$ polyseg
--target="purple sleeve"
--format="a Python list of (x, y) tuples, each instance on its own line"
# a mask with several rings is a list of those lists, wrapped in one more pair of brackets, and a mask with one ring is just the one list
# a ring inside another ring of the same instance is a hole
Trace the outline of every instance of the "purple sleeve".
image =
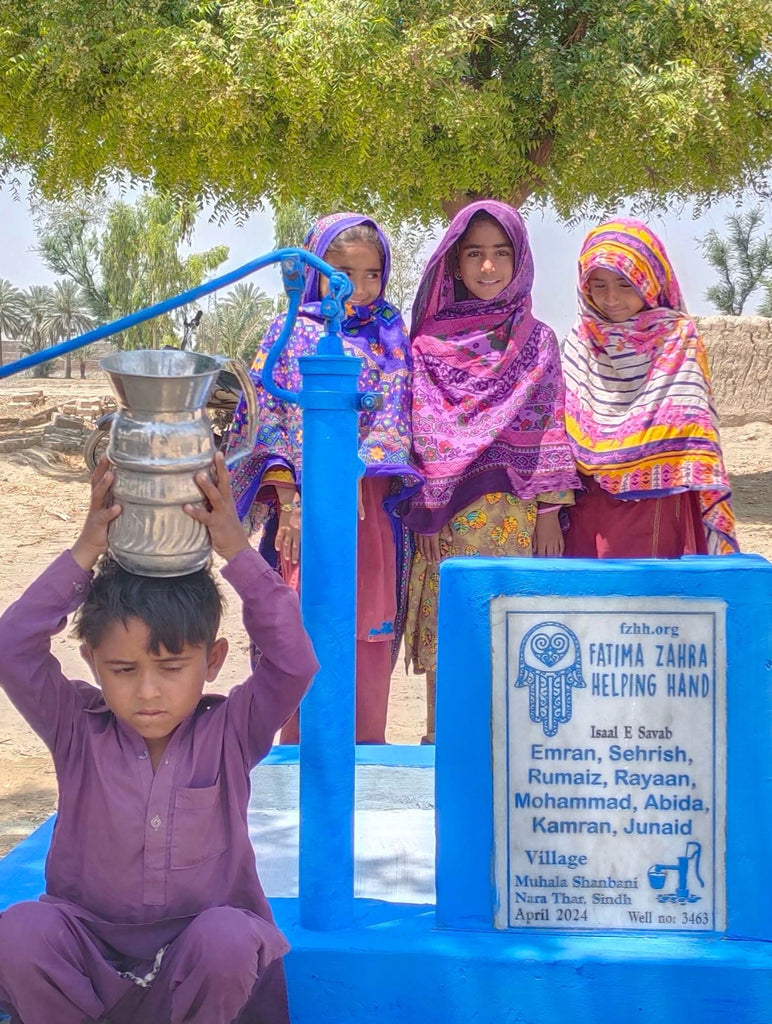
[(64, 676), (60, 664), (51, 652), (50, 638), (66, 626), (67, 616), (82, 603), (90, 584), (90, 575), (78, 566), (69, 552), (61, 554), (0, 618), (0, 684), (15, 707), (52, 751), (61, 733), (70, 733), (75, 717), (98, 691), (87, 683), (70, 681)]
[(222, 574), (238, 593), (243, 603), (243, 621), (248, 634), (262, 654), (255, 671), (245, 683), (231, 690), (228, 700), (228, 713), (240, 736), (246, 762), (251, 767), (264, 757), (272, 745), (275, 733), (295, 711), (319, 667), (309, 638), (302, 623), (298, 596), (253, 548), (245, 549), (223, 568)]

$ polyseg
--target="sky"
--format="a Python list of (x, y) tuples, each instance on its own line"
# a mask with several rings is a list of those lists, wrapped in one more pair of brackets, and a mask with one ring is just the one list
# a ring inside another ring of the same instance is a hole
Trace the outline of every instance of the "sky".
[[(576, 308), (575, 281), (576, 258), (585, 234), (598, 221), (582, 220), (569, 227), (549, 211), (535, 211), (526, 216), (535, 264), (534, 312), (562, 337), (573, 321)], [(662, 239), (673, 263), (690, 312), (705, 315), (716, 311), (704, 298), (705, 291), (715, 280), (715, 273), (703, 258), (696, 240), (713, 228), (723, 235), (726, 215), (744, 208), (730, 199), (716, 205), (706, 214), (695, 220), (691, 206), (679, 206), (666, 214), (647, 218), (650, 225)], [(33, 284), (49, 284), (55, 279), (33, 251), (36, 244), (34, 226), (26, 199), (14, 197), (9, 190), (0, 188), (0, 222), (3, 226), (4, 244), (0, 249), (0, 278), (7, 278), (22, 289)], [(234, 269), (273, 249), (271, 209), (253, 213), (242, 225), (214, 223), (206, 210), (198, 217), (192, 245), (196, 251), (220, 244), (228, 245), (230, 256), (217, 273)], [(264, 270), (251, 279), (270, 295), (282, 288), (278, 270)], [(766, 230), (772, 229), (772, 206), (762, 203), (766, 220)], [(434, 234), (427, 233), (427, 256), (441, 230), (438, 226)], [(745, 312), (755, 312), (754, 296)], [(758, 202), (754, 199), (747, 199), (746, 208)], [(620, 215), (629, 212), (620, 208)]]

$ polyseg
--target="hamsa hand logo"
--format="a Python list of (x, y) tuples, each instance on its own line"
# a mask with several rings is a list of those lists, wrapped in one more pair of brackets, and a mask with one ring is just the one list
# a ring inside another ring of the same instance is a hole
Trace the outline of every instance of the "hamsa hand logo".
[(524, 636), (520, 646), (516, 687), (529, 686), (529, 713), (532, 723), (542, 723), (544, 734), (549, 737), (554, 736), (560, 724), (570, 721), (572, 710), (572, 687), (584, 688), (586, 684), (582, 679), (581, 651), (578, 639), (574, 632), (561, 623), (546, 621), (533, 626)]

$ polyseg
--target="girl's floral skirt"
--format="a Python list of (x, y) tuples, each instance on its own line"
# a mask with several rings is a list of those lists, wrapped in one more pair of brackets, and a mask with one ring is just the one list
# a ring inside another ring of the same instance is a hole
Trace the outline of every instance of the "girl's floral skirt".
[[(510, 493), (492, 493), (481, 497), (450, 519), (452, 538), (440, 538), (441, 559), (453, 556), (513, 557), (532, 555), (532, 544), (537, 515), (537, 501), (523, 502)], [(439, 568), (437, 564), (429, 564), (416, 549), (410, 576), (405, 640), (407, 666), (412, 665), (415, 672), (435, 671), (437, 659), (437, 617), (439, 582)]]

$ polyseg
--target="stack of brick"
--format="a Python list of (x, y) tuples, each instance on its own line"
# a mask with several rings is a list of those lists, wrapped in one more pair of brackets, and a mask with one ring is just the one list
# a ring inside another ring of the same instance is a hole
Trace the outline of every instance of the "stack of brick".
[(65, 415), (82, 418), (93, 423), (103, 414), (116, 408), (115, 400), (110, 395), (92, 398), (79, 398), (68, 401), (62, 407), (62, 411)]
[[(31, 395), (14, 395), (9, 398), (9, 406), (18, 408), (19, 415), (0, 416), (0, 452), (13, 452), (27, 447), (39, 445), (43, 438), (43, 431), (38, 428), (47, 423), (57, 411), (55, 405), (30, 414), (25, 414), (39, 405), (38, 392)], [(40, 391), (40, 398), (44, 397)]]
[(45, 400), (44, 392), (41, 390), (26, 390), (12, 393), (5, 397), (5, 401), (9, 404), (15, 406), (30, 407), (43, 404)]
[(6, 434), (0, 439), (0, 453), (14, 452), (25, 448), (38, 446), (42, 443), (43, 437), (43, 432), (39, 430)]
[(86, 438), (90, 432), (89, 428), (81, 417), (75, 416), (69, 416), (62, 413), (57, 413), (50, 424), (43, 430), (42, 446), (50, 450), (66, 453), (76, 453), (83, 450), (83, 446)]

